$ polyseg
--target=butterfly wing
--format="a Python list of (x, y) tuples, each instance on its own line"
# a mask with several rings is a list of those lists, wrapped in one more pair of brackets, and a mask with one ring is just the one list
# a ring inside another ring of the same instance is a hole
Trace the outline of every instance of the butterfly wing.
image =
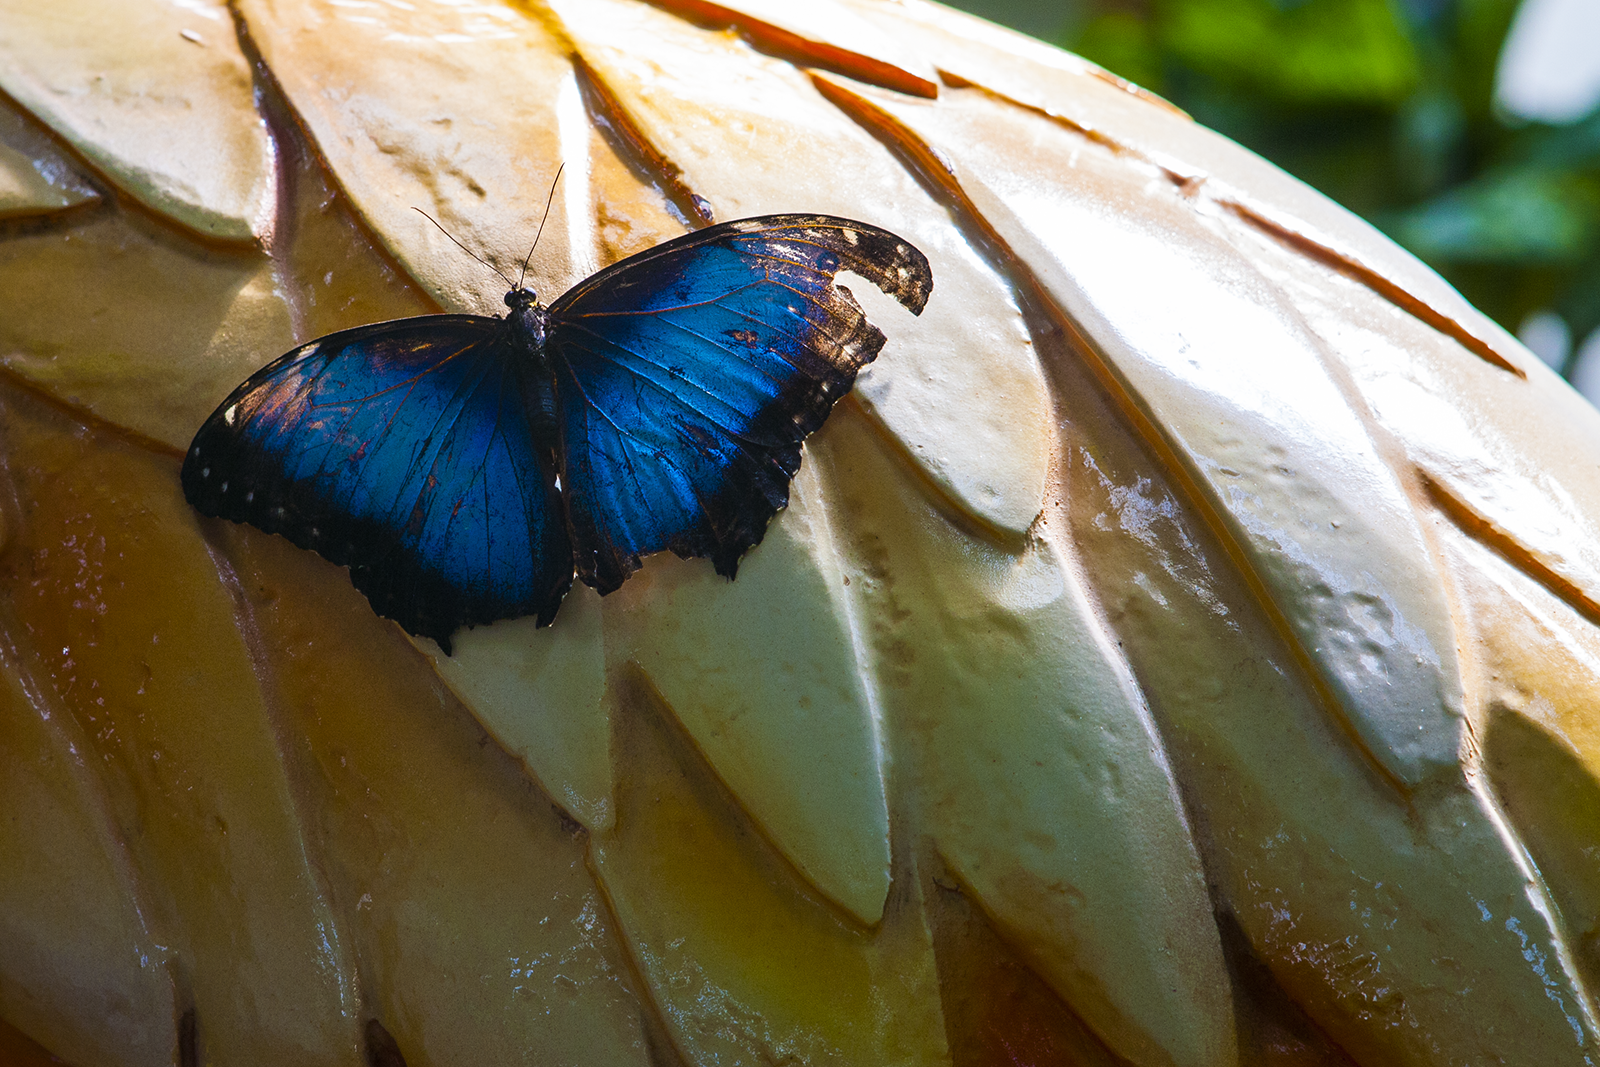
[(616, 588), (639, 566), (639, 556), (668, 547), (682, 557), (710, 556), (718, 572), (732, 578), (742, 553), (761, 540), (771, 516), (788, 502), (788, 482), (799, 467), (801, 441), (823, 423), (833, 403), (850, 389), (860, 368), (875, 358), (885, 341), (849, 293), (832, 282), (839, 271), (854, 271), (920, 314), (932, 287), (931, 271), (921, 252), (892, 233), (854, 221), (826, 216), (781, 215), (730, 222), (672, 240), (595, 274), (552, 304), (548, 348), (555, 371), (563, 437), (563, 480), (580, 578), (604, 593)]
[(230, 395), (197, 433), (182, 467), (182, 486), (191, 504), (206, 514), (249, 523), (350, 567), (352, 580), (379, 613), (446, 647), (456, 627), (538, 612), (541, 624), (551, 621), (571, 581), (573, 560), (554, 480), (554, 455), (538, 446), (529, 420), (524, 367), (507, 353), (503, 320), (463, 315), (437, 315), (388, 322), (337, 333), (302, 346), (257, 372)]

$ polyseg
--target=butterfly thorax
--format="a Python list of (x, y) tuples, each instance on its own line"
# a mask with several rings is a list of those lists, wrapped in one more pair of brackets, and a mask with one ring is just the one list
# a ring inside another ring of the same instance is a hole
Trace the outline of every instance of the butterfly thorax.
[(518, 286), (507, 293), (504, 300), (510, 310), (506, 320), (510, 345), (516, 353), (527, 361), (525, 377), (530, 424), (536, 439), (543, 447), (555, 449), (557, 434), (557, 419), (553, 377), (544, 347), (550, 314), (538, 301), (536, 292)]
[(548, 311), (538, 301), (537, 295), (533, 290), (517, 287), (507, 292), (503, 300), (510, 310), (507, 319), (511, 334), (510, 341), (515, 348), (535, 359), (542, 369), (544, 362), (544, 346), (549, 317)]

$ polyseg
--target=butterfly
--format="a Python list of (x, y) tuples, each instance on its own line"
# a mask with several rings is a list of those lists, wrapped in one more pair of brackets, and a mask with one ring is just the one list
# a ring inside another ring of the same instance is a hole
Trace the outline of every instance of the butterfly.
[(669, 549), (682, 557), (708, 557), (728, 579), (787, 499), (802, 445), (886, 342), (836, 275), (851, 270), (920, 315), (933, 282), (926, 257), (906, 240), (873, 225), (824, 215), (774, 215), (713, 225), (638, 253), (586, 278), (546, 308), (520, 282), (507, 293), (505, 318), (444, 313), (377, 323), (330, 334), (296, 348), (252, 375), (229, 395), (197, 431), (180, 471), (185, 497), (200, 513), (257, 526), (345, 566), (376, 612), (449, 651), (458, 628), (536, 614), (538, 626), (551, 623), (575, 575), (603, 595), (620, 587), (649, 553)]

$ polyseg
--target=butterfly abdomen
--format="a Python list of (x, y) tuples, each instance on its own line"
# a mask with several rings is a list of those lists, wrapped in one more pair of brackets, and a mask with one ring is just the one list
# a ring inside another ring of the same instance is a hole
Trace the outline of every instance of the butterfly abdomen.
[(547, 374), (529, 376), (526, 389), (529, 425), (536, 444), (542, 449), (552, 452), (558, 450), (559, 430), (553, 379)]

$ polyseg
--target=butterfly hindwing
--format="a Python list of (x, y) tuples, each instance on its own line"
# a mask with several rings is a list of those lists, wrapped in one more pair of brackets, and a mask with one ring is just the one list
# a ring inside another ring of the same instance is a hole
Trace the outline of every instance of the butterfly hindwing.
[(801, 441), (824, 421), (834, 402), (849, 390), (860, 368), (876, 357), (885, 339), (834, 275), (852, 270), (920, 314), (933, 284), (927, 261), (916, 248), (885, 230), (830, 216), (786, 215), (744, 220), (715, 226), (658, 246), (592, 276), (551, 305), (548, 348), (555, 371), (563, 440), (563, 486), (572, 526), (578, 575), (604, 593), (616, 588), (639, 566), (639, 556), (668, 547), (681, 556), (710, 556), (718, 572), (732, 577), (742, 553), (761, 540), (770, 517), (788, 501), (788, 482), (798, 468)]
[(572, 579), (571, 551), (548, 450), (538, 443), (530, 424), (523, 365), (504, 351), (505, 321), (461, 314), (402, 320), (344, 331), (300, 347), (253, 375), (226, 400), (197, 433), (181, 472), (185, 494), (198, 510), (272, 531), (351, 569), (352, 580), (379, 613), (447, 647), (457, 626), (534, 613), (550, 622)]

